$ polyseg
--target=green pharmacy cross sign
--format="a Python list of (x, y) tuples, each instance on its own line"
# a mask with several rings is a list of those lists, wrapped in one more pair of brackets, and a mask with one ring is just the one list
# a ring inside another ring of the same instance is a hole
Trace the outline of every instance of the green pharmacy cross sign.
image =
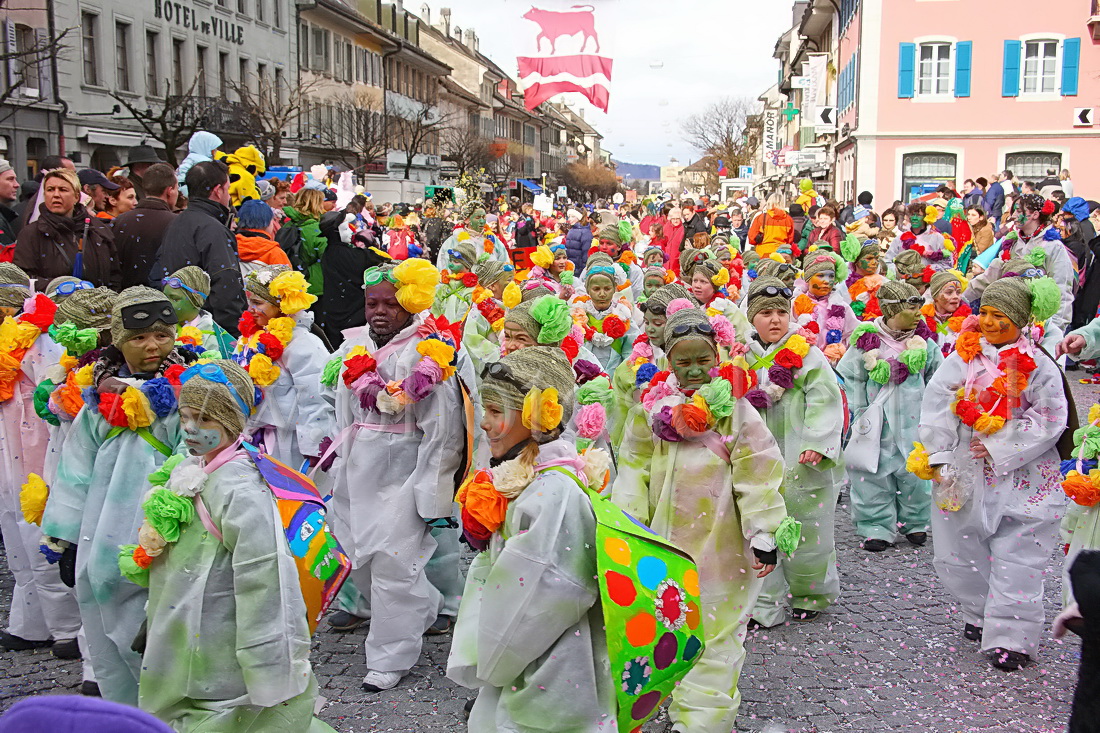
[(788, 102), (786, 109), (780, 111), (787, 119), (788, 123), (796, 116), (800, 114), (800, 110), (794, 107), (792, 102)]

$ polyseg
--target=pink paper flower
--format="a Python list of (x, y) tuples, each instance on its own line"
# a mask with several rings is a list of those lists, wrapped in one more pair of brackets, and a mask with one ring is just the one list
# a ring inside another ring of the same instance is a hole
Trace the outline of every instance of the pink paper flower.
[(600, 437), (606, 425), (606, 411), (603, 405), (599, 402), (582, 406), (577, 412), (575, 420), (578, 434), (583, 438), (594, 440)]

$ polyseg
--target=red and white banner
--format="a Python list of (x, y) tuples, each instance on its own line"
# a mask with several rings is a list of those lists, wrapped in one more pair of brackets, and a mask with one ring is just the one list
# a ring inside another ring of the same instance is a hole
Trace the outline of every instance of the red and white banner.
[(539, 30), (534, 40), (538, 55), (517, 57), (519, 80), (524, 87), (526, 108), (532, 110), (542, 103), (560, 94), (578, 93), (584, 96), (595, 106), (607, 113), (613, 59), (599, 55), (601, 45), (595, 22), (595, 8), (591, 5), (574, 5), (570, 10), (558, 11), (532, 7), (523, 17), (538, 25)]

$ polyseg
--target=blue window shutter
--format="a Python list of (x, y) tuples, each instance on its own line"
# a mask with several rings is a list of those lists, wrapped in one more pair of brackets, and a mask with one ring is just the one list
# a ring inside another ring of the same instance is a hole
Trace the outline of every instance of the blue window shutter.
[(955, 97), (970, 97), (971, 93), (972, 41), (962, 41), (955, 44), (956, 63), (955, 74)]
[(898, 98), (913, 98), (915, 90), (916, 56), (916, 45), (912, 43), (900, 43), (899, 48)]
[(1080, 51), (1081, 38), (1066, 38), (1063, 43), (1062, 74), (1062, 86), (1061, 93), (1065, 96), (1074, 96), (1078, 95)]
[(1004, 45), (1003, 76), (1002, 81), (1002, 97), (1019, 97), (1021, 53), (1021, 42), (1017, 40), (1005, 40)]

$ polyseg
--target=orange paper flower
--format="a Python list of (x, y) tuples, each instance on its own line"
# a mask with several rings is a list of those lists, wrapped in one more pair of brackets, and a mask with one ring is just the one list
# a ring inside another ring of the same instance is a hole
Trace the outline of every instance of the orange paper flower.
[(1027, 376), (1018, 372), (1011, 371), (1004, 376), (996, 378), (992, 384), (991, 389), (998, 394), (1014, 397), (1020, 396), (1026, 388), (1028, 384)]
[(142, 568), (147, 568), (151, 565), (153, 558), (148, 555), (143, 547), (139, 546), (134, 550), (133, 557), (135, 564)]
[(486, 471), (478, 471), (464, 482), (458, 493), (456, 499), (471, 516), (490, 532), (496, 531), (504, 522), (508, 506), (508, 500), (495, 489), (490, 474)]
[(964, 361), (969, 362), (973, 360), (981, 351), (980, 334), (975, 331), (969, 331), (959, 335), (956, 342), (955, 347), (956, 351)]
[(1100, 502), (1100, 491), (1089, 477), (1072, 470), (1062, 482), (1062, 486), (1067, 496), (1080, 506), (1091, 507)]
[(796, 316), (800, 316), (805, 314), (812, 313), (814, 309), (814, 303), (807, 295), (803, 294), (797, 297), (794, 302), (794, 307)]

